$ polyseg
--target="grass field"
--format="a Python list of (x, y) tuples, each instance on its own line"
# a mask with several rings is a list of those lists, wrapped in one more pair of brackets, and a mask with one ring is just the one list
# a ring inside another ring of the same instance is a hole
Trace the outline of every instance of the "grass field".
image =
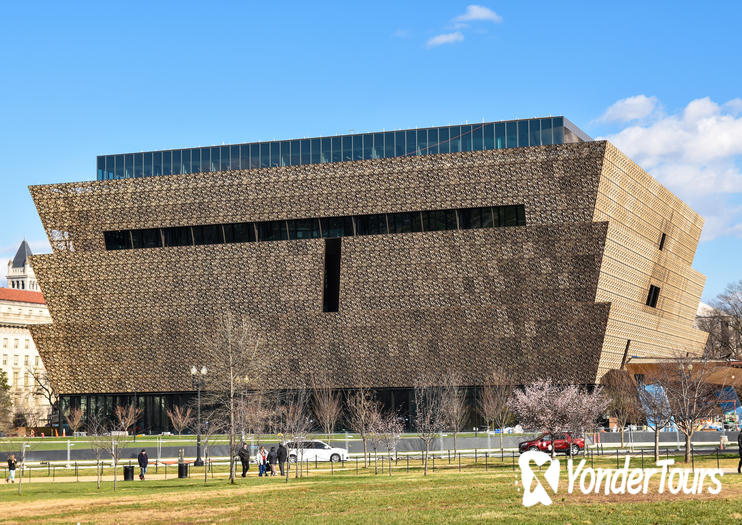
[[(107, 480), (99, 491), (94, 482), (75, 482), (73, 477), (51, 483), (34, 480), (23, 485), (21, 495), (17, 495), (17, 485), (0, 484), (0, 523), (305, 523), (479, 523), (504, 521), (508, 523), (733, 523), (742, 521), (742, 477), (728, 472), (736, 468), (736, 458), (721, 457), (721, 467), (729, 473), (722, 478), (722, 494), (684, 495), (658, 494), (650, 488), (649, 495), (604, 495), (566, 494), (566, 473), (562, 475), (560, 487), (551, 506), (522, 507), (518, 482), (521, 476), (507, 463), (489, 462), (486, 467), (481, 460), (475, 465), (467, 458), (459, 472), (457, 463), (448, 464), (445, 458), (436, 460), (436, 470), (423, 477), (419, 461), (410, 462), (410, 472), (401, 459), (390, 477), (386, 469), (375, 476), (373, 468), (355, 470), (355, 461), (331, 474), (326, 463), (317, 470), (311, 467), (308, 476), (296, 479), (293, 474), (287, 484), (283, 478), (256, 478), (254, 465), (246, 479), (238, 478), (236, 485), (228, 485), (224, 465), (204, 484), (203, 471), (195, 471), (190, 479), (149, 479), (144, 482), (119, 482), (119, 490), (114, 493), (112, 483)], [(615, 459), (597, 458), (594, 467), (616, 468)], [(696, 468), (717, 466), (715, 457), (697, 460)], [(638, 459), (631, 466), (639, 467)]]

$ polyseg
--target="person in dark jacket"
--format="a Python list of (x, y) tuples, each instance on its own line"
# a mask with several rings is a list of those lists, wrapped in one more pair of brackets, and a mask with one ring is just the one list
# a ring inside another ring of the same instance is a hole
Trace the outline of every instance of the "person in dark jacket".
[(246, 443), (244, 443), (238, 452), (238, 456), (241, 462), (242, 466), (242, 477), (246, 477), (246, 473), (249, 471), (250, 455), (248, 447)]
[(9, 482), (14, 483), (15, 479), (16, 467), (16, 461), (15, 456), (11, 454), (7, 459), (8, 467), (8, 478), (6, 479), (6, 483)]
[(738, 435), (738, 451), (740, 458), (738, 465), (738, 473), (742, 475), (742, 431), (740, 431)]
[(270, 467), (271, 476), (276, 476), (277, 451), (275, 447), (271, 447), (271, 448), (268, 454), (268, 460)]
[(276, 454), (277, 460), (279, 465), (281, 477), (284, 475), (284, 464), (286, 461), (288, 456), (288, 452), (286, 447), (284, 443), (281, 443), (278, 448)]
[(145, 449), (142, 449), (138, 457), (138, 463), (140, 467), (140, 480), (144, 480), (147, 469), (148, 463), (148, 457)]

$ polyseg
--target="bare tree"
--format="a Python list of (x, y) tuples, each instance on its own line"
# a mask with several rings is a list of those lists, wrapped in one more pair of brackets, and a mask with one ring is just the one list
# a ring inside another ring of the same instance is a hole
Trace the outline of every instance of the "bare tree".
[(340, 393), (334, 389), (329, 375), (325, 372), (321, 372), (312, 376), (312, 406), (314, 414), (327, 437), (329, 443), (337, 422), (342, 412), (342, 402)]
[(605, 392), (608, 403), (607, 411), (609, 415), (615, 417), (620, 431), (621, 439), (621, 447), (625, 446), (624, 429), (629, 421), (635, 421), (640, 417), (641, 413), (637, 389), (629, 374), (624, 370), (613, 369), (607, 372), (601, 379), (601, 383), (605, 388)]
[(267, 357), (263, 349), (264, 341), (256, 332), (247, 318), (238, 318), (228, 313), (216, 321), (216, 329), (204, 342), (210, 346), (209, 363), (208, 388), (204, 395), (204, 404), (216, 407), (218, 411), (216, 418), (225, 421), (224, 428), (229, 438), (230, 471), (229, 476), (230, 483), (235, 483), (235, 458), (239, 444), (237, 436), (239, 424), (238, 417), (239, 405), (238, 401), (244, 389), (257, 390), (268, 363)]
[(443, 407), (444, 403), (442, 389), (431, 376), (423, 375), (416, 379), (414, 386), (415, 415), (414, 419), (417, 434), (425, 446), (424, 455), (424, 475), (427, 476), (429, 454), (432, 443), (445, 426), (446, 421), (443, 415)]
[[(275, 414), (275, 426), (286, 441), (293, 442), (295, 447), (295, 477), (299, 477), (305, 444), (307, 433), (310, 427), (309, 418), (309, 397), (306, 390), (302, 388), (286, 392), (281, 396), (274, 396), (272, 400), (273, 410)], [(291, 456), (289, 456), (285, 476), (288, 483), (290, 470)]]
[(503, 428), (513, 420), (513, 414), (508, 403), (513, 391), (513, 386), (500, 378), (497, 374), (493, 374), (491, 384), (484, 385), (479, 392), (477, 403), (478, 410), (489, 428), (495, 427), (499, 429), (500, 447), (502, 455), (504, 449), (503, 442)]
[(711, 383), (710, 378), (720, 365), (706, 358), (695, 358), (687, 356), (683, 356), (672, 359), (665, 360), (660, 366), (657, 373), (656, 381), (664, 390), (674, 422), (685, 437), (685, 462), (690, 461), (691, 447), (692, 438), (699, 423), (718, 414), (720, 410), (716, 392), (724, 387)]
[(662, 386), (656, 383), (656, 379), (648, 378), (646, 382), (638, 386), (641, 405), (647, 424), (654, 432), (654, 458), (656, 462), (659, 458), (659, 439), (660, 431), (668, 425), (672, 419), (672, 412), (668, 401)]
[(204, 465), (204, 484), (206, 485), (208, 481), (208, 475), (210, 463), (210, 447), (213, 437), (223, 430), (224, 421), (218, 417), (217, 410), (212, 408), (203, 411), (200, 426), (198, 422), (195, 423), (195, 430), (200, 432), (203, 441)]
[(71, 410), (70, 409), (70, 413), (64, 416), (67, 423), (74, 435), (82, 426), (83, 422), (83, 411), (79, 408), (75, 408)]
[(725, 290), (711, 302), (711, 309), (701, 313), (697, 319), (697, 324), (700, 329), (709, 333), (705, 354), (706, 358), (723, 358), (742, 359), (742, 280), (727, 285)]
[(457, 435), (463, 428), (467, 420), (469, 412), (469, 408), (467, 404), (467, 389), (461, 386), (462, 380), (461, 375), (455, 371), (449, 371), (443, 378), (443, 383), (441, 392), (442, 412), (443, 423), (446, 429), (451, 431), (453, 435), (454, 455), (457, 451)]
[(377, 419), (377, 426), (381, 442), (386, 449), (388, 454), (388, 470), (390, 477), (392, 473), (392, 458), (401, 437), (404, 427), (404, 422), (398, 414), (389, 411), (381, 414)]
[(379, 410), (378, 404), (373, 398), (369, 390), (365, 388), (360, 388), (349, 393), (346, 399), (346, 408), (349, 427), (355, 432), (359, 434), (363, 442), (364, 462), (364, 467), (368, 467), (368, 436)]
[(106, 426), (102, 417), (98, 414), (93, 414), (88, 420), (86, 425), (87, 439), (88, 446), (95, 456), (96, 462), (96, 468), (97, 488), (101, 489), (102, 473), (102, 462), (106, 452), (109, 448), (108, 443), (109, 438), (105, 436), (106, 430)]
[(178, 432), (178, 436), (181, 436), (183, 431), (193, 423), (194, 418), (192, 414), (192, 407), (182, 407), (177, 405), (171, 410), (167, 408), (166, 412), (171, 423), (174, 429)]
[(125, 406), (117, 406), (114, 411), (114, 415), (117, 421), (120, 431), (128, 433), (131, 428), (136, 433), (135, 425), (142, 413), (142, 409), (138, 408), (133, 405), (127, 405)]
[[(607, 402), (600, 388), (596, 388), (592, 392), (574, 385), (569, 385), (564, 387), (554, 384), (549, 380), (538, 380), (522, 389), (514, 391), (510, 405), (523, 427), (531, 430), (546, 432), (552, 436), (559, 432), (571, 431), (577, 433), (581, 433), (588, 429), (592, 428), (607, 406)], [(552, 446), (552, 457), (554, 451)]]
[[(27, 367), (27, 373), (33, 378), (34, 386), (33, 395), (43, 397), (48, 402), (50, 411), (53, 411), (55, 406), (57, 405), (58, 397), (57, 393), (50, 383), (47, 373), (43, 368), (39, 368)], [(47, 413), (47, 423), (49, 419), (50, 413)]]

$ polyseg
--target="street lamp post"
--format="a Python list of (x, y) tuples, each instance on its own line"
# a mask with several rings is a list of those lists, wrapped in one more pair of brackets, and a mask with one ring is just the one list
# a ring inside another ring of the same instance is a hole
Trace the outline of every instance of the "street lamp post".
[(193, 466), (203, 466), (204, 463), (201, 457), (201, 415), (200, 411), (201, 407), (201, 403), (200, 398), (201, 390), (205, 385), (205, 377), (207, 373), (207, 369), (206, 366), (202, 366), (199, 372), (196, 366), (192, 366), (191, 370), (192, 382), (192, 386), (197, 389), (197, 448), (196, 452), (197, 456)]

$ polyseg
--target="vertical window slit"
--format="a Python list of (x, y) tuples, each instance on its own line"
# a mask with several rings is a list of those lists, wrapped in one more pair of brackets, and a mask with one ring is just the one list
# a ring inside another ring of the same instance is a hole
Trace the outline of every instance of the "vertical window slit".
[(339, 302), (340, 280), (341, 238), (331, 238), (325, 240), (325, 257), (324, 274), (323, 312), (338, 312)]

